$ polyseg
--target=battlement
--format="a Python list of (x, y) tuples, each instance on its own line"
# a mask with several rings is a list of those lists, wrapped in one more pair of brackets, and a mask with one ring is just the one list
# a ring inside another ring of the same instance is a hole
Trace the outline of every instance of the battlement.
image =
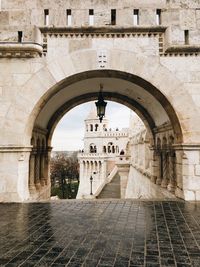
[[(41, 1), (25, 0), (20, 1), (15, 0), (9, 1), (1, 1), (0, 24), (0, 40), (9, 42), (26, 41), (36, 42), (35, 27), (41, 30), (42, 34), (47, 37), (46, 34), (50, 35), (55, 34), (64, 36), (78, 34), (77, 37), (84, 37), (92, 33), (98, 34), (109, 33), (110, 28), (110, 34), (131, 33), (160, 33), (165, 32), (165, 36), (167, 40), (166, 45), (167, 52), (171, 53), (178, 49), (175, 45), (190, 45), (189, 49), (182, 49), (183, 52), (194, 50), (199, 53), (199, 47), (192, 47), (200, 44), (200, 5), (199, 1), (192, 0), (188, 1), (184, 0), (152, 0), (148, 1), (144, 0), (126, 1), (126, 5), (121, 1), (117, 0), (112, 3), (108, 0), (102, 1), (94, 0), (78, 1), (62, 0), (58, 2), (50, 0), (46, 1), (42, 0)], [(45, 44), (45, 37), (43, 41)]]
[(94, 137), (98, 138), (109, 137), (107, 138), (112, 137), (127, 137), (129, 136), (128, 127), (127, 129), (117, 130), (119, 129), (112, 130), (114, 129), (105, 129), (101, 131), (91, 131), (85, 132), (85, 138), (96, 138)]
[(127, 137), (128, 137), (129, 134), (127, 129), (127, 131), (122, 131), (124, 130), (118, 131), (119, 130), (113, 131), (114, 130), (110, 131), (104, 131), (103, 133), (103, 137), (124, 137), (122, 136)]

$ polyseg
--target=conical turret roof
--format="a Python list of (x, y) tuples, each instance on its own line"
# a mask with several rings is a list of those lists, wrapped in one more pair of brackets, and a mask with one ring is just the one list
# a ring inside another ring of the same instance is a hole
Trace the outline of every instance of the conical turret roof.
[(86, 119), (87, 120), (93, 120), (98, 119), (97, 114), (96, 108), (95, 107), (93, 103), (91, 106), (91, 107), (90, 111)]

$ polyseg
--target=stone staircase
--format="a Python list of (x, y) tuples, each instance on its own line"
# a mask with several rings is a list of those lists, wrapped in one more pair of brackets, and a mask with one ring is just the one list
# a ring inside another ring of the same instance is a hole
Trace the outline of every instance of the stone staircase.
[(120, 190), (120, 177), (118, 173), (116, 173), (112, 180), (107, 184), (104, 187), (100, 193), (97, 197), (98, 199), (109, 198), (119, 198), (121, 197)]

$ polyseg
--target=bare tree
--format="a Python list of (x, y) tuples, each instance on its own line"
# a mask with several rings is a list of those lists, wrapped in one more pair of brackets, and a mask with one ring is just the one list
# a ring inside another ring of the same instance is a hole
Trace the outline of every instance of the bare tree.
[(75, 152), (69, 157), (66, 153), (62, 152), (59, 152), (52, 158), (51, 163), (51, 178), (52, 188), (55, 188), (56, 186), (60, 188), (62, 193), (61, 197), (64, 198), (72, 198), (76, 192), (72, 192), (74, 191), (73, 185), (76, 180), (79, 184), (79, 165), (77, 157), (77, 153)]

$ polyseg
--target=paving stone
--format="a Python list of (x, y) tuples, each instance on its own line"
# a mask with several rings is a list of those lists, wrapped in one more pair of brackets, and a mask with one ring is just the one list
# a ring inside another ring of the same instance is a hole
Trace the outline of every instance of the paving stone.
[(0, 232), (0, 266), (11, 267), (33, 267), (48, 267), (52, 266), (59, 267), (65, 266), (70, 267), (110, 267), (155, 267), (160, 266), (165, 267), (186, 267), (190, 266), (195, 267), (200, 267), (200, 246), (198, 242), (200, 235), (200, 203), (190, 203), (179, 201), (153, 201), (115, 200), (95, 200), (91, 201), (63, 201), (44, 203), (10, 204), (9, 209), (7, 204), (0, 204), (0, 218), (2, 218)]

